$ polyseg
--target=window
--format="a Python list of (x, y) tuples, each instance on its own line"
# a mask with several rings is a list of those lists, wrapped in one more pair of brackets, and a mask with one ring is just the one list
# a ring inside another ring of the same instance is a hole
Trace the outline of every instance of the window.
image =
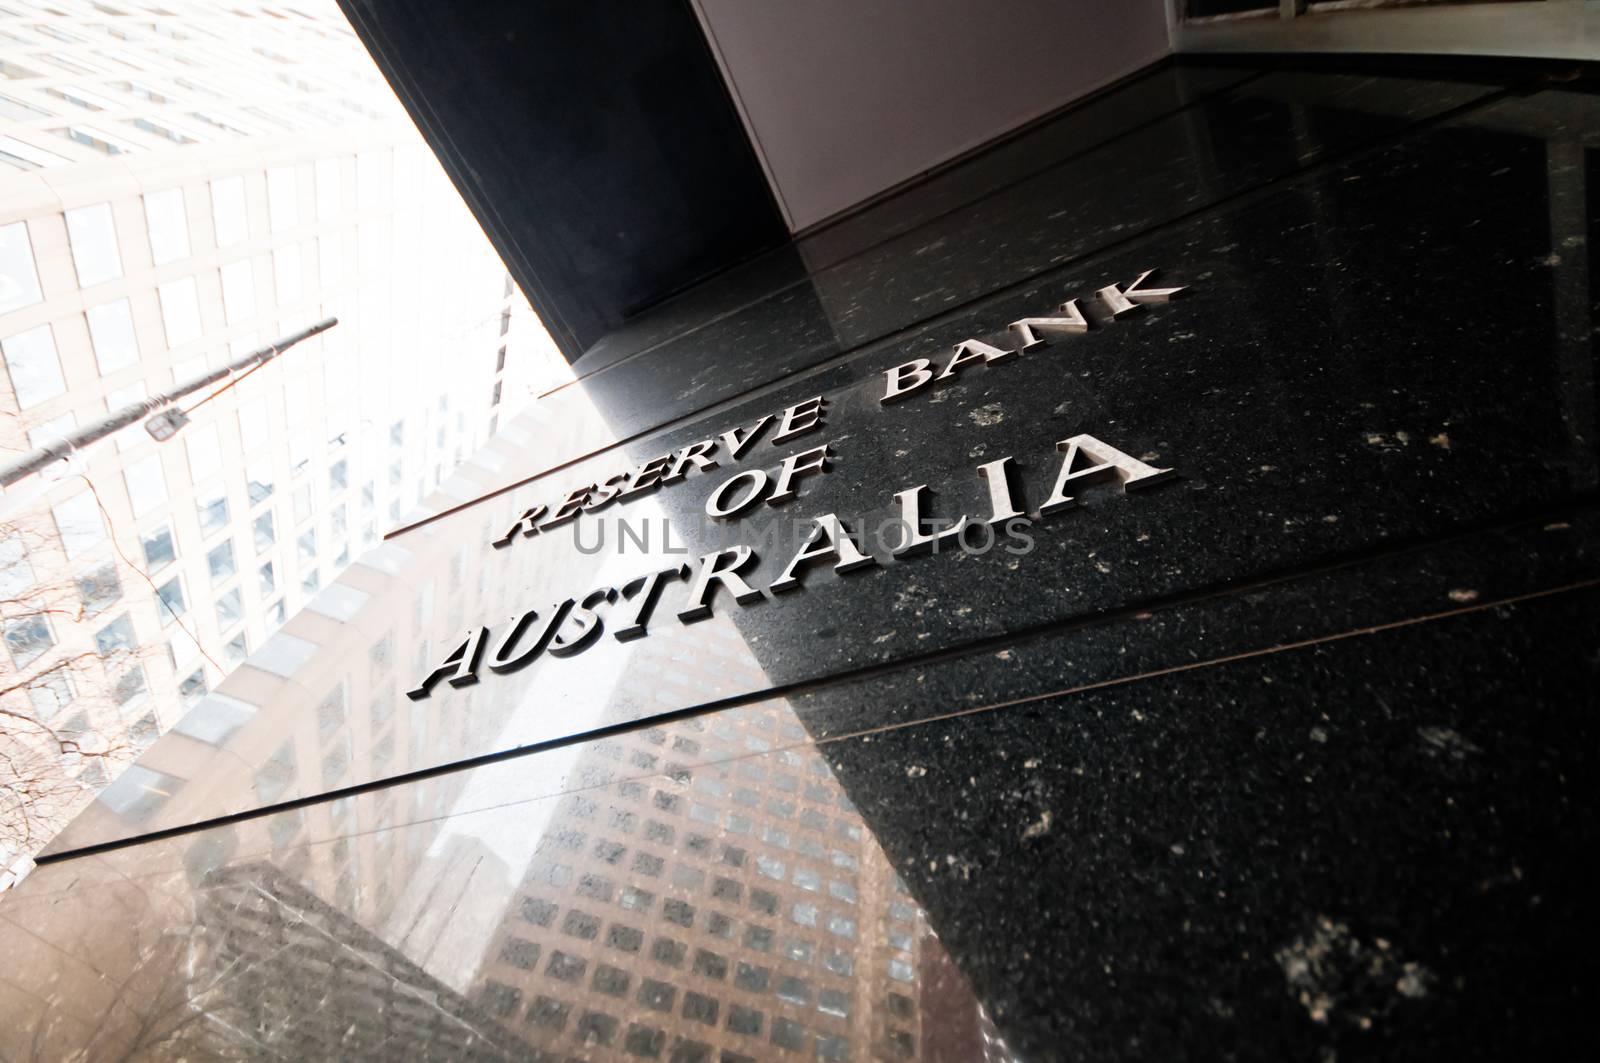
[(98, 654), (102, 657), (107, 658), (126, 653), (132, 654), (139, 646), (129, 615), (124, 613), (101, 629), (94, 636)]
[(159, 508), (167, 499), (167, 490), (159, 456), (154, 454), (127, 467), (124, 476), (135, 517), (142, 517)]
[(142, 536), (141, 541), (148, 570), (153, 573), (176, 560), (175, 546), (170, 527), (162, 526)]
[(215, 608), (219, 629), (226, 630), (243, 619), (241, 592), (239, 587), (234, 587), (216, 599)]
[(26, 223), (19, 221), (0, 227), (0, 314), (41, 302), (42, 294), (35, 269), (34, 259)]
[(302, 532), (297, 539), (298, 560), (302, 566), (315, 563), (317, 552), (316, 532), (315, 528), (311, 527)]
[(215, 425), (207, 425), (202, 428), (192, 428), (185, 436), (185, 444), (193, 482), (199, 483), (212, 477), (222, 470), (222, 458)]
[(176, 576), (158, 588), (157, 593), (161, 608), (159, 612), (164, 625), (173, 621), (184, 615), (187, 609), (180, 578)]
[(267, 443), (270, 437), (267, 409), (264, 400), (256, 399), (242, 406), (239, 411), (239, 421), (242, 446), (247, 453)]
[(0, 117), (21, 121), (26, 121), (37, 118), (50, 116), (50, 112), (4, 94), (0, 94)]
[(394, 423), (391, 427), (390, 434), (391, 446), (396, 447), (403, 447), (405, 435), (405, 422), (402, 420)]
[(190, 276), (159, 285), (157, 289), (168, 348), (176, 348), (200, 338), (203, 333), (195, 277)]
[(86, 314), (89, 330), (100, 375), (105, 376), (136, 364), (140, 356), (128, 299), (124, 298), (87, 309)]
[(154, 264), (161, 265), (189, 257), (191, 251), (184, 195), (181, 188), (172, 188), (159, 192), (146, 194), (143, 199)]
[(313, 566), (303, 575), (301, 587), (304, 593), (308, 595), (315, 593), (320, 588), (320, 578), (318, 570)]
[(30, 448), (38, 448), (62, 439), (76, 427), (76, 416), (68, 412), (38, 424), (27, 431), (28, 444)]
[[(11, 383), (20, 409), (28, 409), (64, 393), (66, 389), (50, 325), (46, 324), (0, 340), (0, 351), (4, 356)], [(0, 273), (0, 309), (4, 308), (11, 278)]]
[(45, 89), (46, 94), (70, 103), (77, 107), (91, 111), (116, 110), (122, 109), (118, 103), (103, 95), (75, 86), (54, 86)]
[(342, 171), (341, 160), (334, 158), (317, 160), (315, 166), (316, 201), (317, 221), (329, 221), (339, 214), (342, 197)]
[(294, 518), (297, 525), (311, 518), (314, 513), (314, 500), (310, 483), (299, 485), (294, 492)]
[(96, 285), (122, 276), (122, 268), (112, 212), (109, 202), (65, 211), (65, 219), (73, 258), (81, 288)]
[(53, 638), (43, 616), (33, 615), (0, 622), (0, 631), (17, 669), (24, 668), (38, 658), (53, 645)]
[(214, 586), (232, 577), (237, 572), (232, 541), (228, 539), (207, 553), (207, 561), (211, 581)]
[(246, 320), (255, 315), (255, 296), (251, 261), (246, 259), (229, 263), (221, 268), (220, 272), (224, 307), (224, 315), (228, 325)]
[(270, 231), (279, 232), (293, 227), (298, 222), (296, 175), (294, 166), (268, 168), (266, 176), (268, 196)]
[(258, 503), (271, 496), (274, 492), (272, 467), (269, 459), (250, 464), (246, 471), (248, 494), (252, 505)]
[(189, 707), (204, 697), (208, 690), (204, 668), (201, 667), (182, 680), (179, 685), (179, 694), (184, 706)]
[(347, 529), (347, 513), (345, 504), (341, 503), (331, 508), (330, 514), (330, 528), (332, 536), (336, 538), (343, 536)]
[(224, 646), (224, 660), (230, 666), (236, 665), (243, 662), (248, 656), (249, 651), (246, 633), (242, 630)]
[(85, 491), (54, 507), (53, 514), (66, 556), (70, 559), (79, 556), (104, 540), (106, 534), (97, 503), (90, 492)]
[(273, 250), (272, 255), (277, 304), (281, 304), (297, 302), (302, 297), (302, 270), (301, 251), (298, 244)]
[(329, 474), (329, 492), (335, 494), (345, 489), (347, 485), (347, 462), (342, 459), (330, 465)]
[(19, 535), (14, 534), (0, 541), (0, 599), (11, 599), (17, 597), (35, 584), (36, 578), (31, 565), (27, 559), (27, 550)]
[(93, 617), (101, 613), (121, 598), (122, 590), (114, 562), (108, 561), (77, 576), (75, 580), (84, 608), (86, 617)]
[(65, 127), (52, 129), (50, 132), (110, 156), (137, 151), (137, 147), (131, 143), (99, 128), (87, 125), (72, 125)]
[(270, 549), (276, 542), (274, 521), (272, 511), (268, 509), (253, 519), (252, 525), (254, 546), (258, 554)]
[[(108, 413), (118, 411), (147, 397), (148, 391), (145, 382), (141, 380), (126, 386), (108, 390), (106, 404)], [(126, 431), (118, 433), (115, 438), (118, 451), (126, 451), (149, 439), (145, 432)]]
[[(0, 160), (20, 170), (30, 170), (64, 164), (70, 160), (9, 135), (0, 135)], [(0, 59), (0, 72), (7, 66), (4, 61)]]
[(268, 631), (274, 631), (286, 622), (286, 610), (284, 600), (280, 598), (266, 607)]
[(149, 693), (142, 667), (135, 665), (119, 677), (114, 684), (113, 696), (119, 708), (125, 711), (143, 702)]
[(229, 507), (225, 492), (220, 487), (201, 490), (196, 502), (198, 522), (203, 536), (208, 536), (224, 528), (229, 521)]
[(319, 284), (326, 288), (341, 278), (344, 270), (341, 238), (339, 233), (327, 233), (318, 236)]
[(275, 573), (273, 563), (269, 561), (260, 566), (259, 573), (259, 582), (260, 592), (263, 597), (273, 594), (276, 589)]
[(244, 241), (249, 235), (246, 209), (244, 179), (240, 176), (214, 179), (210, 182), (213, 219), (215, 227), (217, 248), (226, 247)]
[(497, 354), (496, 367), (495, 371), (498, 372), (504, 370), (507, 353), (507, 348), (502, 345), (498, 350)]
[(74, 693), (68, 674), (63, 671), (53, 671), (37, 677), (28, 684), (28, 692), (36, 719), (46, 723), (56, 716), (73, 701)]

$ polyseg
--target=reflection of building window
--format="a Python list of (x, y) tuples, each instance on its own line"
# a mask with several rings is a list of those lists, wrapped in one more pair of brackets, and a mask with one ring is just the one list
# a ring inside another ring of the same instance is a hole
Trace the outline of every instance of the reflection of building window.
[(228, 524), (229, 512), (226, 494), (219, 487), (204, 493), (196, 502), (197, 516), (203, 536), (208, 536), (223, 529)]
[(185, 707), (191, 706), (208, 692), (204, 668), (197, 669), (181, 681), (178, 688), (180, 697)]
[(143, 198), (148, 231), (155, 265), (161, 265), (188, 257), (190, 253), (189, 232), (182, 188), (172, 188), (159, 192), (145, 194)]
[(124, 613), (100, 629), (94, 636), (97, 651), (101, 657), (109, 657), (122, 653), (131, 653), (137, 649), (138, 643), (129, 615)]
[(259, 567), (259, 584), (261, 595), (268, 596), (275, 592), (276, 586), (273, 563), (269, 561)]
[(246, 210), (244, 180), (241, 176), (213, 179), (211, 183), (212, 208), (216, 239), (216, 245), (220, 248), (241, 242), (248, 237), (248, 220)]
[(176, 560), (175, 546), (170, 527), (164, 525), (140, 536), (148, 571), (153, 573)]
[(219, 628), (226, 631), (242, 619), (242, 601), (239, 587), (234, 587), (216, 599), (215, 608)]
[(253, 537), (254, 547), (258, 553), (264, 552), (275, 544), (275, 531), (273, 515), (270, 509), (259, 514), (252, 522)]
[(64, 211), (70, 246), (80, 287), (90, 287), (122, 276), (122, 266), (110, 203), (102, 203)]
[(79, 575), (75, 579), (87, 616), (91, 617), (102, 612), (120, 598), (122, 592), (114, 562), (106, 562)]
[(135, 665), (117, 679), (113, 689), (113, 697), (119, 708), (124, 711), (144, 701), (148, 695), (148, 688), (142, 667)]
[(43, 617), (35, 615), (4, 621), (3, 628), (4, 640), (18, 669), (25, 667), (34, 661), (53, 645), (53, 639), (48, 626)]
[[(29, 409), (64, 393), (65, 385), (50, 325), (42, 325), (0, 340), (0, 347), (20, 409)], [(3, 309), (14, 286), (11, 278), (0, 272), (0, 309)], [(4, 261), (0, 261), (0, 271), (10, 268)], [(0, 245), (0, 255), (4, 254), (4, 247)], [(1, 240), (5, 229), (0, 229)]]
[(85, 314), (96, 361), (101, 376), (106, 376), (138, 363), (140, 355), (128, 299), (124, 298), (87, 309)]
[(246, 633), (242, 631), (224, 645), (224, 659), (230, 666), (242, 663), (248, 656), (248, 643)]
[(162, 607), (160, 611), (163, 624), (170, 623), (185, 614), (187, 608), (181, 584), (181, 578), (176, 576), (159, 588), (157, 594)]
[(28, 693), (36, 718), (42, 722), (48, 722), (73, 701), (74, 693), (70, 678), (64, 671), (54, 671), (36, 678), (28, 684)]
[(211, 581), (214, 586), (225, 581), (233, 576), (237, 570), (232, 541), (231, 539), (223, 542), (207, 553), (207, 561)]

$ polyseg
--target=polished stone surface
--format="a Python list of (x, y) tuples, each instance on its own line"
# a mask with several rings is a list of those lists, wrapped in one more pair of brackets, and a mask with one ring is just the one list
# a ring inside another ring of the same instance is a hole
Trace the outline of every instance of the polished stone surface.
[[(45, 864), (0, 905), (0, 941), (31, 976), (0, 983), (0, 1051), (87, 1055), (648, 1059), (1563, 1058), (1595, 997), (1584, 857), (1592, 847), (1600, 529), (1593, 263), (1600, 97), (1552, 87), (1510, 94), (1480, 83), (1203, 69), (1159, 72), (1026, 135), (637, 323), (476, 459), (427, 508), (287, 626), (56, 841)], [(716, 591), (707, 620), (681, 622), (689, 584), (669, 580), (641, 639), (617, 641), (629, 602), (593, 603), (604, 632), (594, 644), (413, 700), (403, 696), (478, 624), (499, 637), (512, 614), (629, 581), (731, 544), (753, 545), (754, 601)], [(815, 396), (827, 396), (824, 427), (774, 446), (772, 422), (742, 456), (631, 501), (493, 549), (522, 510)], [(988, 516), (991, 497), (978, 465), (1013, 457), (1029, 543), (893, 557), (894, 493), (926, 483), (929, 517)], [(1005, 324), (1077, 298), (1091, 326), (884, 406), (885, 370), (972, 338), (1007, 347)], [(719, 483), (827, 443), (831, 469), (799, 480), (796, 499), (725, 524), (703, 516)], [(1171, 476), (1159, 483), (1075, 488), (1079, 507), (1042, 514), (1069, 437), (1086, 433)], [(815, 564), (793, 594), (769, 590), (797, 547), (784, 537), (833, 512), (856, 530), (875, 563), (845, 575)], [(1150, 270), (1185, 292), (1114, 319), (1097, 291)]]

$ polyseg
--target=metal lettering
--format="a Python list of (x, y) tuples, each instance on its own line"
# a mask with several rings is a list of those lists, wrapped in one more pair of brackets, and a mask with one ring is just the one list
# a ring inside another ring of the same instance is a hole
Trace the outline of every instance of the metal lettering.
[(991, 513), (985, 523), (992, 526), (1024, 515), (1015, 492), (1015, 465), (1012, 457), (1009, 456), (978, 466), (978, 473), (985, 481), (989, 492)]
[(696, 468), (703, 472), (717, 467), (717, 462), (706, 457), (717, 446), (714, 440), (703, 440), (693, 443), (677, 452), (669, 471), (659, 480), (663, 485), (673, 483), (685, 478), (687, 474), (687, 466), (692, 463)]
[(739, 545), (703, 556), (688, 598), (688, 606), (677, 614), (680, 621), (686, 624), (705, 619), (712, 615), (710, 599), (718, 584), (723, 585), (740, 605), (747, 604), (763, 599), (762, 593), (749, 586), (739, 574), (756, 561), (755, 553), (747, 546)]
[(558, 526), (576, 518), (590, 495), (595, 489), (595, 484), (588, 484), (574, 490), (564, 500), (552, 516), (540, 525), (541, 530)]
[[(1066, 492), (1069, 484), (1092, 484), (1116, 481), (1124, 490), (1151, 485), (1171, 477), (1173, 469), (1157, 469), (1089, 435), (1081, 434), (1059, 442), (1056, 448), (1065, 455), (1052, 495), (1039, 510), (1042, 516), (1078, 505)], [(1080, 466), (1085, 455), (1096, 464)]]
[(779, 445), (795, 437), (815, 430), (823, 426), (822, 411), (825, 404), (825, 397), (818, 395), (790, 407), (783, 411), (778, 431), (772, 438), (773, 445)]
[(954, 356), (935, 380), (941, 382), (953, 379), (964, 365), (980, 361), (986, 364), (1014, 356), (1019, 352), (1003, 350), (973, 339), (968, 339), (954, 345)]
[(657, 571), (630, 581), (622, 589), (623, 596), (629, 600), (637, 600), (630, 622), (613, 632), (613, 637), (619, 641), (629, 641), (644, 637), (647, 633), (646, 625), (658, 601), (665, 578), (680, 580), (688, 578), (689, 567), (686, 563), (675, 567)]
[(895, 557), (910, 556), (929, 551), (936, 552), (941, 541), (961, 536), (968, 523), (968, 517), (963, 515), (957, 523), (949, 529), (930, 535), (924, 531), (922, 510), (928, 499), (930, 493), (927, 485), (920, 485), (899, 492), (894, 496), (900, 510), (900, 523), (904, 532), (901, 542), (890, 551)]
[(487, 663), (490, 670), (499, 673), (515, 672), (530, 663), (544, 650), (554, 631), (564, 618), (568, 609), (574, 604), (572, 599), (567, 599), (552, 606), (543, 627), (518, 651), (518, 643), (523, 641), (540, 615), (537, 610), (528, 610), (512, 618), (508, 630), (496, 645)]
[[(599, 637), (604, 625), (594, 609), (598, 604), (615, 602), (618, 593), (615, 588), (608, 587), (592, 591), (567, 613), (565, 618), (549, 642), (548, 653), (553, 657), (566, 657), (575, 655)], [(568, 634), (568, 625), (575, 626), (576, 630)]]
[[(720, 520), (732, 519), (756, 505), (768, 483), (768, 477), (765, 471), (760, 469), (749, 469), (734, 475), (719, 485), (707, 499), (705, 510), (708, 516)], [(731, 504), (725, 504), (724, 499), (730, 488), (747, 479), (752, 485), (747, 495)]]
[(1010, 331), (1017, 333), (1022, 343), (1021, 351), (1026, 352), (1044, 344), (1044, 340), (1038, 337), (1037, 332), (1069, 334), (1088, 332), (1089, 324), (1077, 305), (1077, 300), (1073, 299), (1061, 305), (1058, 317), (1033, 317), (1021, 319), (1007, 325)]
[(464, 640), (451, 651), (440, 665), (421, 680), (416, 687), (406, 691), (406, 696), (413, 700), (420, 700), (428, 697), (433, 686), (442, 679), (457, 688), (478, 682), (477, 671), (487, 631), (485, 627), (479, 626), (469, 631)]
[(735, 427), (723, 432), (719, 437), (728, 452), (730, 459), (737, 460), (760, 434), (763, 428), (770, 422), (772, 415), (764, 415), (741, 436), (739, 428)]
[(828, 459), (832, 456), (828, 444), (793, 455), (784, 460), (777, 476), (773, 493), (767, 500), (769, 505), (779, 505), (797, 496), (793, 484), (799, 476), (826, 472)]
[[(879, 403), (885, 405), (900, 401), (928, 383), (933, 377), (929, 359), (918, 358), (885, 371), (886, 391)], [(911, 377), (911, 383), (906, 383), (907, 377)]]
[(862, 553), (836, 515), (829, 513), (815, 518), (816, 529), (769, 588), (776, 595), (801, 588), (801, 579), (798, 571), (802, 565), (821, 559), (838, 559), (833, 569), (842, 574), (879, 564), (873, 556)]
[(1147, 303), (1168, 301), (1184, 290), (1183, 286), (1157, 289), (1144, 289), (1139, 286), (1156, 272), (1152, 269), (1144, 272), (1124, 289), (1112, 284), (1098, 290), (1096, 294), (1116, 319)]
[(531, 537), (538, 533), (539, 529), (537, 522), (547, 511), (547, 506), (541, 504), (528, 509), (522, 515), (502, 537), (492, 541), (491, 545), (496, 548), (503, 548), (507, 546), (516, 538), (519, 533), (526, 537)]

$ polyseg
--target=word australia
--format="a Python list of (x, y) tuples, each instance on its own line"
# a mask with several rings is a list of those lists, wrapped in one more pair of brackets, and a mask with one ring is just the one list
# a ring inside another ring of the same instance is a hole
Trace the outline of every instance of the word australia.
[[(769, 442), (778, 446), (824, 427), (828, 400), (819, 394), (774, 414), (763, 415), (751, 425), (731, 428), (710, 439), (700, 440), (594, 483), (582, 484), (552, 504), (539, 504), (526, 509), (491, 545), (498, 549), (577, 519), (581, 514), (628, 501), (686, 479), (691, 469), (702, 473), (742, 459), (770, 427), (775, 426)], [(885, 370), (881, 405), (903, 402), (930, 388), (952, 383), (963, 371), (975, 365), (1000, 363), (1044, 345), (1043, 335), (1087, 332), (1091, 325), (1074, 298), (1062, 304), (1052, 315), (1023, 318), (1006, 326), (1016, 345), (1004, 349), (971, 338), (955, 344), (951, 356), (940, 365), (922, 357)], [(1095, 291), (1095, 297), (1113, 322), (1147, 304), (1167, 301), (1183, 291), (1182, 287), (1156, 288), (1145, 284), (1157, 271), (1148, 269), (1127, 285), (1112, 284)], [(788, 496), (780, 491), (772, 502), (784, 501)]]
[(986, 486), (988, 512), (976, 518), (966, 515), (941, 530), (929, 531), (929, 488), (925, 483), (894, 494), (899, 536), (885, 560), (861, 549), (853, 531), (833, 512), (812, 518), (809, 536), (763, 589), (749, 582), (760, 561), (751, 546), (737, 545), (705, 554), (694, 561), (646, 573), (617, 586), (598, 587), (583, 595), (520, 612), (495, 631), (484, 625), (470, 629), (406, 696), (423, 700), (441, 681), (457, 688), (478, 682), (483, 671), (511, 674), (544, 655), (559, 658), (575, 655), (593, 644), (605, 630), (608, 610), (615, 608), (613, 638), (623, 642), (645, 637), (666, 586), (688, 581), (687, 599), (675, 613), (678, 623), (689, 624), (712, 617), (715, 592), (721, 589), (739, 606), (747, 606), (800, 589), (808, 569), (825, 564), (841, 575), (864, 572), (911, 555), (939, 552), (941, 545), (958, 546), (971, 526), (986, 531), (992, 544), (997, 527), (1015, 537), (1031, 516), (1046, 517), (1077, 507), (1076, 493), (1090, 485), (1107, 484), (1125, 491), (1164, 482), (1174, 470), (1154, 467), (1088, 434), (1061, 439), (1056, 448), (1064, 456), (1049, 497), (1034, 512), (1026, 509), (1017, 481), (1015, 461), (1008, 456), (978, 466), (976, 472)]

